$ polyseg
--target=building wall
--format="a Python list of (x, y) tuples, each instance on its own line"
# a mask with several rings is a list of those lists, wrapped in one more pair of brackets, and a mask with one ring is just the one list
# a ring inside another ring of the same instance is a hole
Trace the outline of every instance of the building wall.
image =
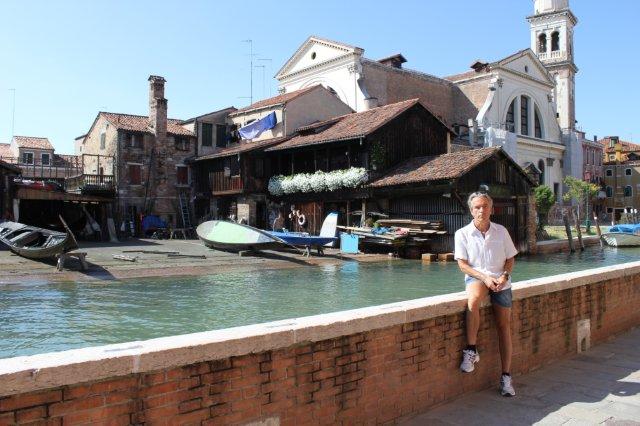
[(274, 128), (264, 131), (257, 137), (250, 141), (259, 141), (279, 137), (285, 136), (285, 123), (283, 123), (284, 111), (284, 107), (281, 105), (254, 111), (248, 111), (235, 114), (229, 117), (231, 122), (236, 125), (238, 129), (248, 124), (252, 121), (261, 119), (267, 116), (275, 111), (277, 123)]
[(337, 97), (326, 90), (312, 90), (293, 99), (287, 103), (286, 112), (286, 128), (287, 134), (292, 134), (297, 128), (309, 125), (315, 122), (321, 121), (348, 114), (353, 112), (351, 108)]
[[(157, 423), (259, 424), (380, 423), (396, 422), (461, 395), (495, 386), (500, 370), (497, 335), (490, 305), (483, 304), (478, 344), (483, 355), (482, 366), (469, 376), (459, 372), (460, 350), (465, 345), (465, 296), (458, 293), (292, 320), (159, 339), (128, 345), (118, 345), (4, 360), (0, 368), (0, 423), (49, 420), (72, 424), (98, 421), (128, 424)], [(627, 264), (515, 283), (512, 321), (513, 341), (513, 375), (524, 374), (588, 348), (640, 324), (640, 263)]]
[[(620, 220), (620, 213), (623, 213), (626, 208), (628, 213), (630, 208), (640, 210), (640, 162), (631, 162), (627, 163), (611, 163), (603, 165), (604, 173), (605, 194), (608, 186), (612, 191), (612, 197), (607, 196), (604, 200), (604, 205), (609, 215), (616, 213), (614, 220)], [(627, 197), (624, 196), (624, 190), (626, 186), (630, 186), (632, 195)], [(630, 174), (626, 174), (628, 169)], [(611, 172), (611, 176), (607, 175)]]

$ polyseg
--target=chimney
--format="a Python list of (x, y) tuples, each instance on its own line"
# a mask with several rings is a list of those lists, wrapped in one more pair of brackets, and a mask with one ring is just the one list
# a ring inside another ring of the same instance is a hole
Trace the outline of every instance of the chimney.
[(408, 62), (407, 61), (402, 54), (397, 54), (378, 60), (379, 63), (395, 68), (401, 69), (402, 67), (402, 63)]
[(156, 139), (156, 143), (163, 143), (166, 141), (167, 123), (167, 99), (164, 98), (164, 84), (166, 81), (163, 77), (151, 75), (148, 80), (150, 82), (149, 93), (149, 126)]
[(598, 140), (597, 135), (594, 135), (593, 140), (595, 142), (599, 141)]
[(364, 107), (363, 111), (370, 110), (370, 109), (378, 107), (378, 98), (374, 97), (367, 97), (364, 101)]

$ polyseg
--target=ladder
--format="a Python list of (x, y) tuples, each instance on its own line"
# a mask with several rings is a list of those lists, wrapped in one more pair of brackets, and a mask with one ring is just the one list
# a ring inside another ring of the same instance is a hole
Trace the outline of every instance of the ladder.
[(188, 229), (192, 227), (190, 216), (189, 202), (187, 196), (184, 192), (179, 192), (179, 203), (182, 220), (183, 228)]

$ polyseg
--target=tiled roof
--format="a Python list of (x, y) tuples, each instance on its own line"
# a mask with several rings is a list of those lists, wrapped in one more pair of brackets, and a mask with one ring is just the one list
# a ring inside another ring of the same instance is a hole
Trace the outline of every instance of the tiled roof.
[[(406, 110), (419, 103), (418, 99), (413, 99), (371, 109), (363, 112), (348, 114), (308, 126), (303, 127), (299, 129), (299, 134), (282, 143), (266, 150), (274, 151), (324, 143), (340, 140), (353, 139), (365, 136), (371, 133)], [(317, 130), (313, 133), (309, 133), (315, 129)]]
[(14, 136), (13, 138), (18, 146), (22, 148), (30, 148), (48, 150), (54, 150), (54, 148), (47, 138), (34, 137), (24, 136)]
[(310, 87), (287, 93), (282, 94), (277, 96), (261, 100), (254, 103), (246, 107), (239, 109), (229, 115), (234, 116), (244, 112), (260, 108), (264, 108), (281, 104), (288, 102), (301, 95), (316, 89), (320, 85), (315, 85)]
[(279, 137), (253, 142), (241, 142), (232, 144), (224, 148), (219, 149), (218, 151), (212, 154), (197, 157), (195, 161), (207, 160), (212, 159), (225, 157), (255, 150), (272, 146), (281, 142), (287, 139), (286, 137)]
[[(622, 152), (635, 152), (640, 151), (640, 145), (625, 141), (618, 140), (622, 147)], [(615, 153), (615, 148), (613, 147), (610, 148), (609, 145), (612, 137), (607, 137), (597, 141), (603, 146), (606, 153)]]
[(497, 147), (490, 147), (446, 154), (437, 156), (412, 158), (396, 167), (384, 176), (371, 183), (370, 186), (375, 187), (381, 187), (398, 185), (412, 183), (452, 179), (460, 177), (470, 171), (479, 164), (495, 154), (501, 149)]
[[(101, 112), (109, 122), (113, 124), (118, 129), (143, 132), (150, 133), (149, 122), (149, 117), (145, 116), (133, 115), (117, 113)], [(194, 136), (194, 133), (180, 125), (183, 120), (173, 119), (167, 119), (167, 133), (177, 135)]]
[(3, 158), (8, 158), (13, 157), (13, 154), (10, 149), (11, 145), (9, 144), (0, 143), (0, 157)]

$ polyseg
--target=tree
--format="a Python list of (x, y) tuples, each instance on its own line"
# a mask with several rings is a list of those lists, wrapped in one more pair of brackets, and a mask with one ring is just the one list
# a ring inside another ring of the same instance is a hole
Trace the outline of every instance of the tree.
[(543, 227), (546, 223), (547, 214), (556, 201), (555, 195), (551, 189), (551, 188), (545, 185), (541, 185), (536, 187), (534, 191), (535, 202), (538, 215), (538, 229), (542, 230)]
[[(588, 227), (590, 222), (588, 217), (589, 213), (589, 201), (594, 197), (595, 197), (599, 190), (599, 185), (594, 184), (577, 179), (571, 176), (567, 176), (564, 180), (564, 184), (567, 186), (568, 190), (563, 197), (566, 201), (572, 200), (575, 201), (579, 208), (581, 206), (585, 206), (585, 214), (587, 226)], [(578, 211), (578, 217), (579, 215), (579, 210)]]

